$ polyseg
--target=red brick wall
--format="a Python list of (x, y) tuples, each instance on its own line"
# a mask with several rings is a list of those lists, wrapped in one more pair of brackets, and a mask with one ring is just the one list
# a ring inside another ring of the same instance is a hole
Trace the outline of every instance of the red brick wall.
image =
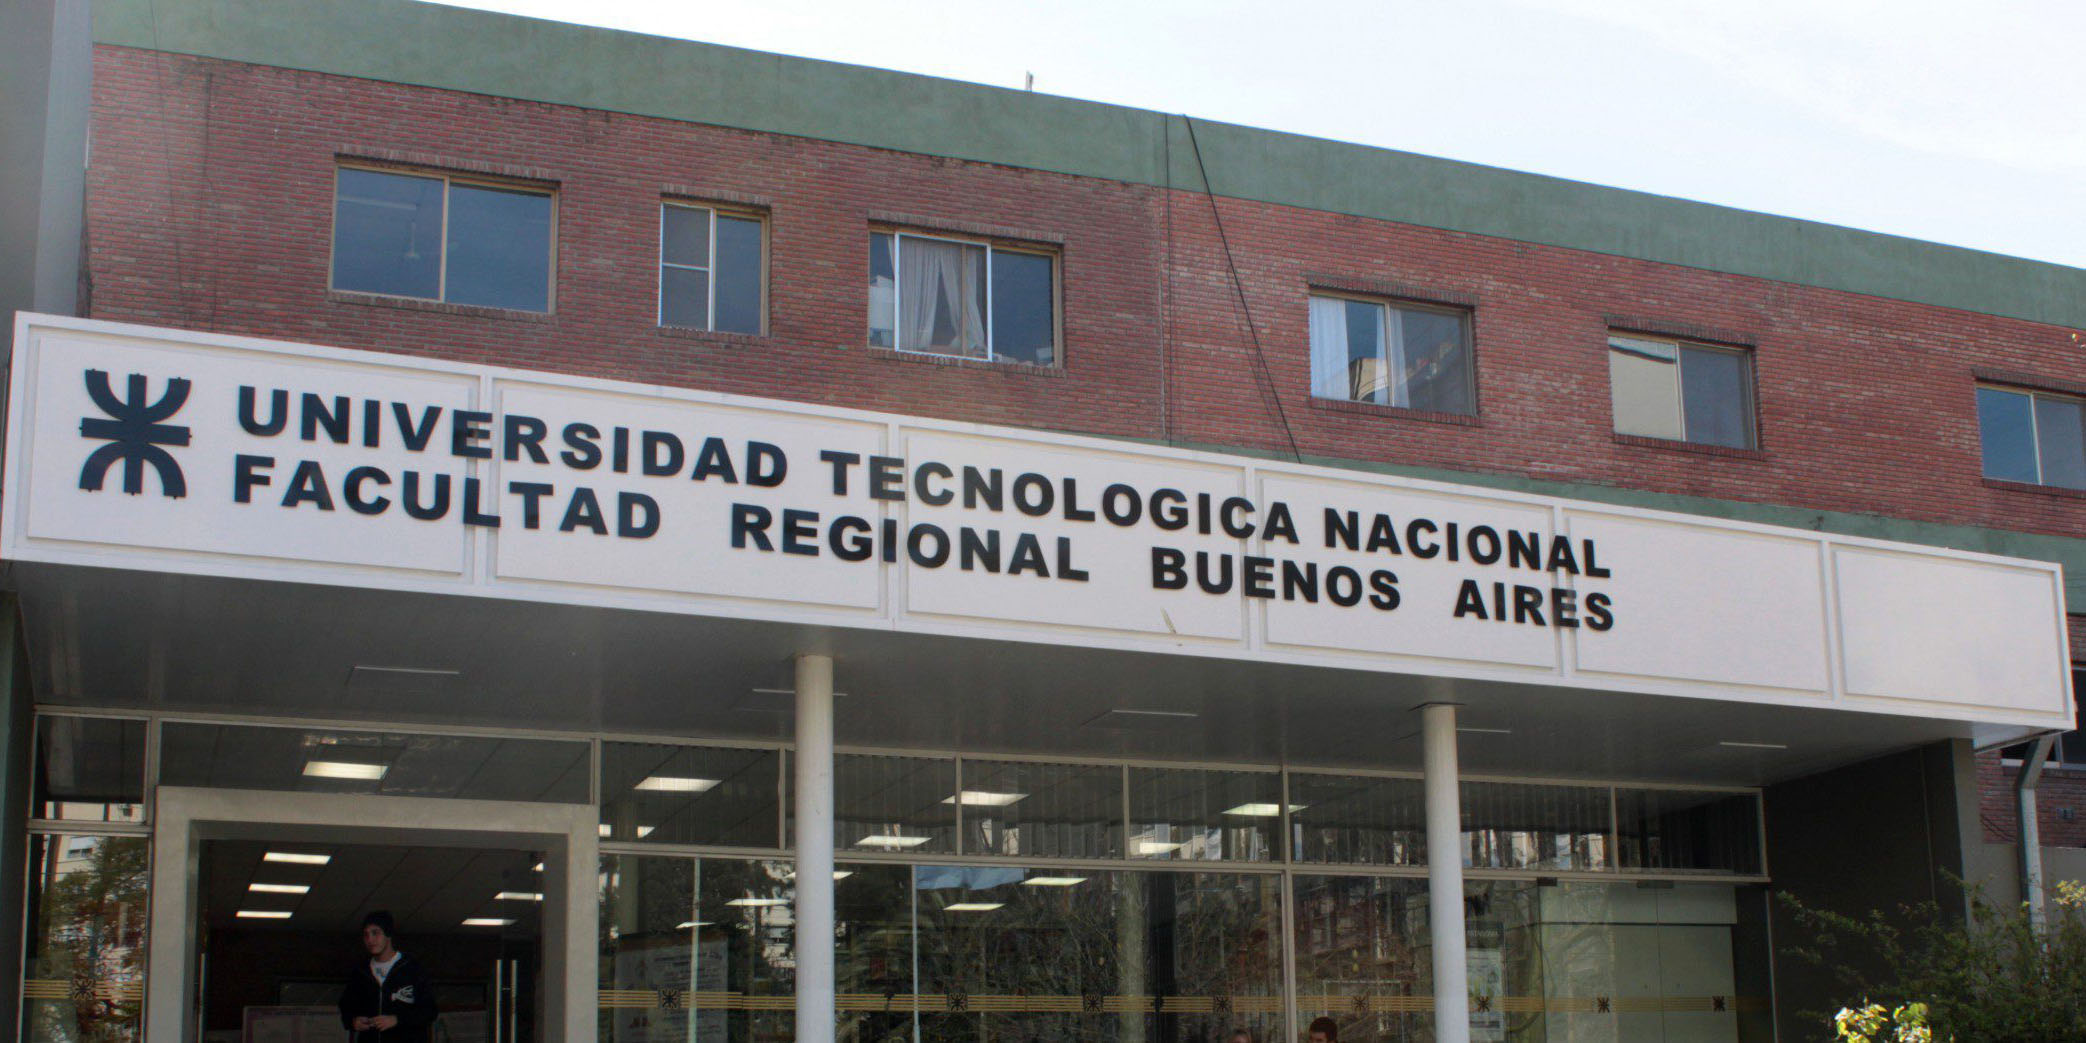
[[(1129, 184), (332, 76), (104, 47), (97, 49), (88, 219), (93, 316), (981, 421), (1287, 451), (1453, 468), (2070, 536), (2086, 533), (2086, 497), (1988, 486), (1981, 480), (1972, 370), (1982, 368), (2079, 383), (2086, 369), (2069, 329), (1583, 252), (1230, 199), (1218, 204), (1265, 358), (1256, 358), (1206, 197)], [(544, 177), (559, 185), (558, 310), (547, 317), (494, 317), (338, 299), (326, 287), (333, 169), (338, 153), (393, 154)], [(867, 223), (893, 212), (948, 226), (991, 225), (1063, 243), (1065, 367), (1060, 371), (929, 363), (864, 348)], [(1323, 280), (1473, 301), (1481, 415), (1471, 424), (1314, 405), (1308, 395), (1307, 286)], [(1604, 336), (1611, 316), (1692, 327), (1756, 345), (1761, 452), (1724, 456), (1620, 441), (1612, 433)], [(764, 203), (771, 211), (770, 334), (755, 338), (663, 332), (654, 326), (657, 201), (669, 187)]]
[[(2037, 790), (2038, 830), (2043, 847), (2086, 847), (2086, 769), (2046, 768)], [(2018, 837), (2018, 823), (2014, 795), (2018, 763), (2002, 763), (1999, 751), (1989, 751), (1978, 756), (1979, 787), (1981, 794), (1980, 814), (1987, 842), (2013, 843)]]

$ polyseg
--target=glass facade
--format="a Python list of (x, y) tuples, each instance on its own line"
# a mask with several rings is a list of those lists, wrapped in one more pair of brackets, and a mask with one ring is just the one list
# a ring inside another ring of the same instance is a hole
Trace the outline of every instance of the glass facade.
[[(837, 1013), (844, 1039), (1207, 1040), (1244, 1030), (1260, 1041), (1287, 1037), (1315, 1017), (1334, 1017), (1345, 1041), (1431, 1039), (1433, 1006), (1422, 782), (1408, 775), (851, 751), (835, 758)], [(598, 1026), (603, 1040), (788, 1040), (795, 1034), (791, 769), (787, 748), (116, 719), (48, 714), (37, 719), (23, 1039), (140, 1039), (150, 839), (147, 763), (162, 784), (292, 791), (598, 804)], [(1763, 844), (1757, 792), (1466, 778), (1461, 785), (1473, 1040), (1768, 1038)]]

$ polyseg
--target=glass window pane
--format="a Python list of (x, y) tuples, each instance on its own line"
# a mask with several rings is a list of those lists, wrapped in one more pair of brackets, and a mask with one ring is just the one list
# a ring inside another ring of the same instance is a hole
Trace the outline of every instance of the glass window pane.
[(703, 208), (666, 204), (663, 208), (661, 261), (667, 264), (698, 267), (709, 267), (711, 211)]
[(54, 1043), (91, 1040), (100, 1043), (127, 1043), (143, 1038), (141, 1018), (146, 952), (149, 839), (142, 837), (94, 837), (56, 834), (30, 836), (21, 1038), (32, 1043)]
[(708, 283), (709, 273), (701, 269), (661, 267), (661, 325), (699, 329), (709, 329), (708, 302), (709, 287)]
[[(705, 858), (699, 862), (693, 960), (700, 993), (712, 993), (711, 1003), (726, 999), (725, 1009), (704, 1008), (701, 996), (696, 1001), (697, 1040), (763, 1041), (792, 1039), (794, 1032), (793, 999), (795, 992), (793, 867), (790, 862)], [(652, 1043), (661, 1037), (650, 1034), (626, 1038)], [(846, 928), (836, 921), (836, 937)]]
[(869, 327), (869, 342), (873, 347), (895, 348), (896, 294), (896, 271), (893, 257), (894, 237), (887, 233), (871, 233), (870, 240)]
[(1991, 478), (2028, 483), (2037, 482), (2037, 466), (2032, 401), (2027, 394), (1982, 387), (1977, 392), (1984, 475)]
[(1134, 767), (1130, 769), (1131, 837), (1128, 855), (1133, 858), (1246, 861), (1271, 861), (1278, 857), (1276, 845), (1281, 831), (1281, 776), (1277, 773)]
[(689, 1010), (687, 1004), (660, 1004), (659, 995), (688, 993), (698, 989), (701, 945), (698, 940), (695, 886), (697, 859), (603, 854), (599, 876), (598, 983), (604, 994), (599, 1006), (598, 1036), (605, 1043), (652, 1040), (654, 1031), (667, 1038), (690, 1039), (689, 1018), (701, 1016)]
[(1427, 882), (1424, 878), (1311, 876), (1293, 877), (1296, 996), (1300, 1031), (1319, 1016), (1335, 1019), (1342, 1043), (1402, 1043), (1433, 1039), (1431, 1017), (1421, 1012), (1431, 1007), (1431, 948), (1429, 944)]
[(2086, 402), (2037, 395), (2035, 399), (2036, 430), (2043, 484), (2086, 490)]
[(1677, 351), (1673, 344), (1616, 337), (1610, 339), (1611, 392), (1615, 432), (1624, 434), (1679, 440), (1683, 437)]
[(1692, 443), (1745, 448), (1753, 447), (1750, 367), (1748, 355), (1740, 352), (1689, 347), (1683, 350), (1681, 370), (1685, 438)]
[(337, 172), (332, 284), (335, 289), (430, 298), (439, 297), (443, 230), (443, 183), (442, 179), (346, 168)]
[(946, 799), (955, 792), (956, 770), (954, 759), (855, 754), (841, 754), (835, 758), (835, 842), (838, 849), (907, 853), (953, 853), (955, 849), (956, 806)]
[(991, 258), (991, 286), (992, 347), (995, 358), (1047, 366), (1055, 363), (1053, 283), (1054, 259), (1047, 255), (995, 250)]
[(451, 186), (445, 299), (456, 303), (532, 311), (548, 311), (549, 297), (552, 198), (549, 194), (458, 184)]
[(622, 841), (766, 848), (777, 847), (780, 752), (769, 750), (604, 742), (601, 749), (602, 838)]
[[(1122, 857), (1123, 768), (1113, 765), (1100, 766), (971, 760), (962, 761), (962, 804), (966, 853), (1067, 858)], [(1162, 842), (1141, 837), (1139, 854), (1151, 855)], [(953, 806), (955, 799), (953, 792), (944, 796)]]
[(1699, 791), (1616, 790), (1620, 865), (1627, 870), (1692, 871), (1752, 874), (1761, 872), (1761, 849), (1759, 807), (1757, 795)]
[(1423, 783), (1416, 779), (1356, 777), (1295, 773), (1290, 778), (1292, 844), (1296, 861), (1413, 866), (1426, 864)]
[(1611, 812), (1607, 788), (1464, 781), (1461, 785), (1464, 865), (1482, 868), (1564, 870), (1576, 871), (1614, 868), (1609, 838)]
[(1471, 361), (1467, 333), (1467, 317), (1462, 314), (1419, 309), (1398, 310), (1401, 372), (1393, 376), (1402, 386), (1396, 403), (1418, 409), (1467, 415), (1475, 411)]
[(905, 236), (900, 238), (899, 305), (899, 349), (977, 358), (985, 357), (986, 288), (984, 284), (986, 250), (978, 245)]
[(1313, 396), (1345, 400), (1350, 397), (1348, 370), (1349, 347), (1347, 343), (1346, 302), (1335, 298), (1314, 296), (1309, 299), (1308, 315)]
[(37, 746), (31, 817), (89, 821), (136, 822), (144, 820), (144, 750), (146, 723), (140, 720), (46, 716), (37, 720)]
[(1385, 357), (1384, 308), (1380, 305), (1347, 300), (1344, 304), (1345, 320), (1345, 341), (1348, 349), (1347, 366), (1347, 399), (1382, 404), (1389, 402), (1390, 377)]
[(716, 314), (715, 328), (722, 331), (755, 334), (762, 332), (762, 282), (764, 275), (762, 222), (751, 219), (721, 216), (717, 219)]
[(159, 780), (164, 785), (586, 804), (590, 799), (588, 743), (568, 741), (187, 723), (163, 724)]

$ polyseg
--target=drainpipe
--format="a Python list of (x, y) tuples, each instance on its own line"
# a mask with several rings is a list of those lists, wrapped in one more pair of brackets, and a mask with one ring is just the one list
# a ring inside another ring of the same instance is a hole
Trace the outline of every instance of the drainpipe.
[(2016, 784), (2018, 831), (2020, 851), (2021, 895), (2027, 906), (2031, 930), (2039, 938), (2047, 933), (2047, 917), (2040, 846), (2036, 790), (2056, 735), (2044, 735), (2033, 741), (2019, 771)]

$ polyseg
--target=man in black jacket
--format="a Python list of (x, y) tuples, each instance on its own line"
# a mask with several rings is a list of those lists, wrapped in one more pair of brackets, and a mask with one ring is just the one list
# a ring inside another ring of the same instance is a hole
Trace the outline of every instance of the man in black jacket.
[(371, 911), (362, 921), (362, 940), (371, 959), (351, 976), (339, 1002), (342, 1021), (353, 1043), (427, 1043), (437, 1014), (433, 986), (422, 966), (397, 950), (393, 941), (394, 919), (388, 911)]

